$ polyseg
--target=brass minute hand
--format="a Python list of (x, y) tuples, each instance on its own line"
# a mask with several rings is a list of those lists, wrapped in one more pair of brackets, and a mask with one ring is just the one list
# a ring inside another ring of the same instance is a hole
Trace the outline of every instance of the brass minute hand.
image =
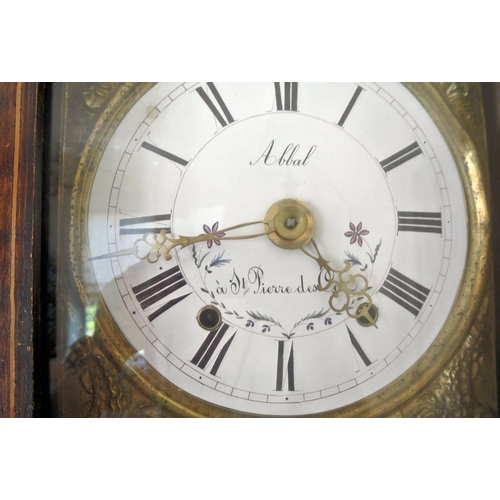
[[(376, 319), (370, 311), (372, 308), (372, 299), (367, 292), (369, 285), (368, 281), (362, 274), (348, 274), (353, 265), (346, 259), (343, 269), (334, 269), (329, 263), (321, 254), (315, 241), (311, 238), (310, 242), (314, 247), (316, 255), (312, 254), (303, 247), (300, 248), (305, 254), (312, 258), (318, 263), (320, 270), (324, 270), (327, 283), (325, 286), (318, 282), (318, 290), (332, 293), (329, 300), (330, 308), (335, 312), (339, 313), (346, 312), (349, 317), (357, 319), (364, 318), (363, 324), (371, 325), (376, 327)], [(364, 298), (363, 303), (357, 308), (355, 312), (351, 311), (352, 303), (357, 298)], [(338, 307), (338, 300), (342, 305)], [(344, 280), (344, 275), (348, 276)]]
[[(174, 238), (167, 236), (167, 230), (163, 229), (158, 233), (148, 232), (134, 242), (134, 246), (130, 248), (93, 257), (89, 260), (96, 260), (128, 255), (134, 255), (140, 260), (145, 260), (150, 263), (156, 263), (162, 256), (165, 260), (169, 260), (173, 257), (170, 252), (177, 247), (183, 248), (199, 242), (210, 241), (237, 240), (250, 239), (268, 235), (275, 231), (272, 225), (266, 221), (256, 221), (233, 226), (210, 233), (200, 234), (196, 236), (181, 236)], [(259, 224), (263, 224), (268, 229), (261, 233), (245, 235), (226, 236), (226, 233), (245, 227)]]

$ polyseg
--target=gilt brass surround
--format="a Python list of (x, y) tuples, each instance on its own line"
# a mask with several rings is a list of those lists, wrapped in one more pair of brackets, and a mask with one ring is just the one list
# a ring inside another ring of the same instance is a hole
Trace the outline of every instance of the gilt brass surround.
[[(434, 343), (417, 363), (398, 379), (373, 395), (349, 406), (317, 416), (324, 417), (437, 416), (496, 416), (494, 369), (494, 339), (491, 282), (491, 260), (487, 160), (480, 86), (476, 84), (419, 84), (407, 84), (407, 88), (418, 98), (440, 129), (454, 156), (463, 182), (469, 220), (468, 253), (465, 273), (452, 312)], [(61, 183), (70, 179), (74, 186), (71, 197), (63, 194), (59, 208), (59, 214), (72, 213), (67, 227), (61, 229), (61, 235), (70, 234), (69, 263), (80, 296), (68, 306), (70, 310), (92, 306), (97, 311), (95, 316), (96, 332), (93, 337), (83, 335), (70, 348), (65, 358), (66, 381), (73, 377), (68, 393), (78, 387), (83, 397), (75, 403), (81, 416), (114, 415), (213, 417), (229, 417), (252, 416), (217, 407), (181, 391), (146, 364), (130, 362), (138, 356), (119, 331), (102, 299), (96, 291), (91, 263), (88, 259), (86, 225), (89, 197), (95, 171), (106, 145), (117, 126), (136, 100), (151, 87), (146, 84), (115, 84), (104, 97), (87, 103), (88, 93), (84, 93), (87, 106), (96, 117), (94, 127), (85, 137), (86, 145), (80, 158), (73, 157), (70, 148), (63, 158)], [(283, 248), (301, 248), (313, 237), (315, 225), (310, 209), (296, 200), (281, 200), (269, 209), (265, 220), (273, 220), (276, 231), (274, 243)], [(68, 84), (64, 88), (63, 104), (65, 116), (69, 116), (82, 91), (82, 86)], [(63, 123), (61, 134), (63, 139), (62, 150), (71, 139), (71, 127)], [(70, 286), (62, 282), (58, 292), (62, 300)], [(292, 230), (284, 225), (290, 217), (298, 222)], [(58, 257), (60, 262), (68, 258), (68, 252), (64, 248)], [(62, 236), (60, 246), (67, 241)]]

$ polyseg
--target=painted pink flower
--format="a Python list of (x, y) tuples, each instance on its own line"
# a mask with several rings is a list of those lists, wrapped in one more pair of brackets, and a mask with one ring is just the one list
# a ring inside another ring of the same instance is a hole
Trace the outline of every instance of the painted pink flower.
[(350, 244), (353, 244), (357, 242), (360, 247), (363, 243), (363, 237), (370, 233), (368, 232), (370, 231), (362, 229), (362, 221), (356, 227), (353, 223), (349, 223), (350, 231), (346, 232), (345, 236), (350, 238)]
[(203, 228), (206, 234), (213, 234), (215, 238), (214, 240), (208, 240), (207, 242), (207, 246), (210, 250), (214, 242), (217, 246), (221, 244), (218, 238), (221, 238), (225, 236), (225, 233), (221, 232), (218, 232), (219, 223), (217, 222), (213, 224), (212, 228), (205, 224), (204, 223)]

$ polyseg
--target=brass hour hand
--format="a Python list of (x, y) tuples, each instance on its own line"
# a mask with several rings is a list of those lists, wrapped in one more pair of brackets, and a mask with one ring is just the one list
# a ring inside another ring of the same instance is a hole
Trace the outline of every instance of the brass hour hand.
[[(251, 239), (267, 235), (271, 241), (282, 248), (289, 249), (296, 249), (306, 244), (312, 236), (314, 229), (314, 219), (312, 213), (302, 202), (292, 199), (283, 199), (271, 205), (265, 216), (265, 220), (243, 223), (223, 229), (204, 227), (205, 233), (194, 236), (181, 236), (174, 238), (168, 236), (167, 230), (162, 230), (158, 233), (145, 233), (142, 238), (135, 241), (132, 248), (93, 257), (89, 260), (95, 260), (130, 255), (134, 255), (141, 260), (145, 260), (150, 263), (155, 263), (162, 257), (167, 260), (172, 259), (171, 251), (177, 247), (183, 248), (201, 242)], [(246, 227), (260, 224), (264, 225), (264, 232), (255, 234), (227, 236), (227, 233)]]
[[(373, 306), (371, 297), (367, 292), (369, 285), (368, 281), (362, 274), (349, 274), (353, 264), (344, 260), (344, 268), (340, 269), (334, 269), (326, 259), (321, 254), (315, 241), (311, 238), (310, 242), (314, 248), (316, 256), (312, 254), (302, 246), (301, 251), (317, 262), (320, 268), (320, 277), (323, 273), (326, 280), (326, 285), (318, 282), (318, 290), (325, 291), (330, 293), (329, 305), (332, 310), (337, 313), (341, 313), (345, 312), (348, 316), (355, 319), (363, 326), (376, 326), (377, 316), (377, 309)], [(362, 299), (362, 304), (353, 311), (353, 301)]]
[[(239, 240), (250, 239), (268, 235), (274, 232), (271, 224), (266, 221), (256, 221), (232, 226), (227, 228), (194, 236), (180, 236), (176, 238), (169, 237), (166, 230), (162, 230), (158, 233), (146, 233), (139, 239), (134, 242), (134, 246), (128, 249), (118, 251), (93, 257), (89, 260), (95, 260), (130, 255), (134, 255), (140, 260), (145, 260), (149, 263), (156, 263), (162, 256), (166, 261), (172, 258), (171, 251), (177, 247), (183, 248), (199, 242), (212, 241)], [(260, 233), (244, 235), (226, 236), (227, 233), (249, 226), (258, 224), (262, 224), (267, 228), (264, 232)]]

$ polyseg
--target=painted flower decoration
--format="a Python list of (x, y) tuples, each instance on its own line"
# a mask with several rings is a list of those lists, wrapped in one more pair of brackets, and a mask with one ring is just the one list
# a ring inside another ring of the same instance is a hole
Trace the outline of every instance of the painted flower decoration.
[(208, 240), (207, 242), (207, 246), (209, 249), (212, 247), (213, 243), (220, 246), (220, 242), (218, 238), (221, 238), (225, 236), (225, 233), (221, 232), (218, 232), (219, 222), (217, 222), (213, 224), (212, 228), (205, 224), (204, 223), (203, 228), (206, 234), (213, 234), (215, 238), (214, 240)]
[(369, 231), (362, 228), (362, 221), (356, 227), (353, 223), (349, 223), (350, 231), (346, 232), (345, 236), (350, 238), (350, 244), (353, 244), (357, 242), (360, 247), (363, 243), (363, 236), (369, 235)]

